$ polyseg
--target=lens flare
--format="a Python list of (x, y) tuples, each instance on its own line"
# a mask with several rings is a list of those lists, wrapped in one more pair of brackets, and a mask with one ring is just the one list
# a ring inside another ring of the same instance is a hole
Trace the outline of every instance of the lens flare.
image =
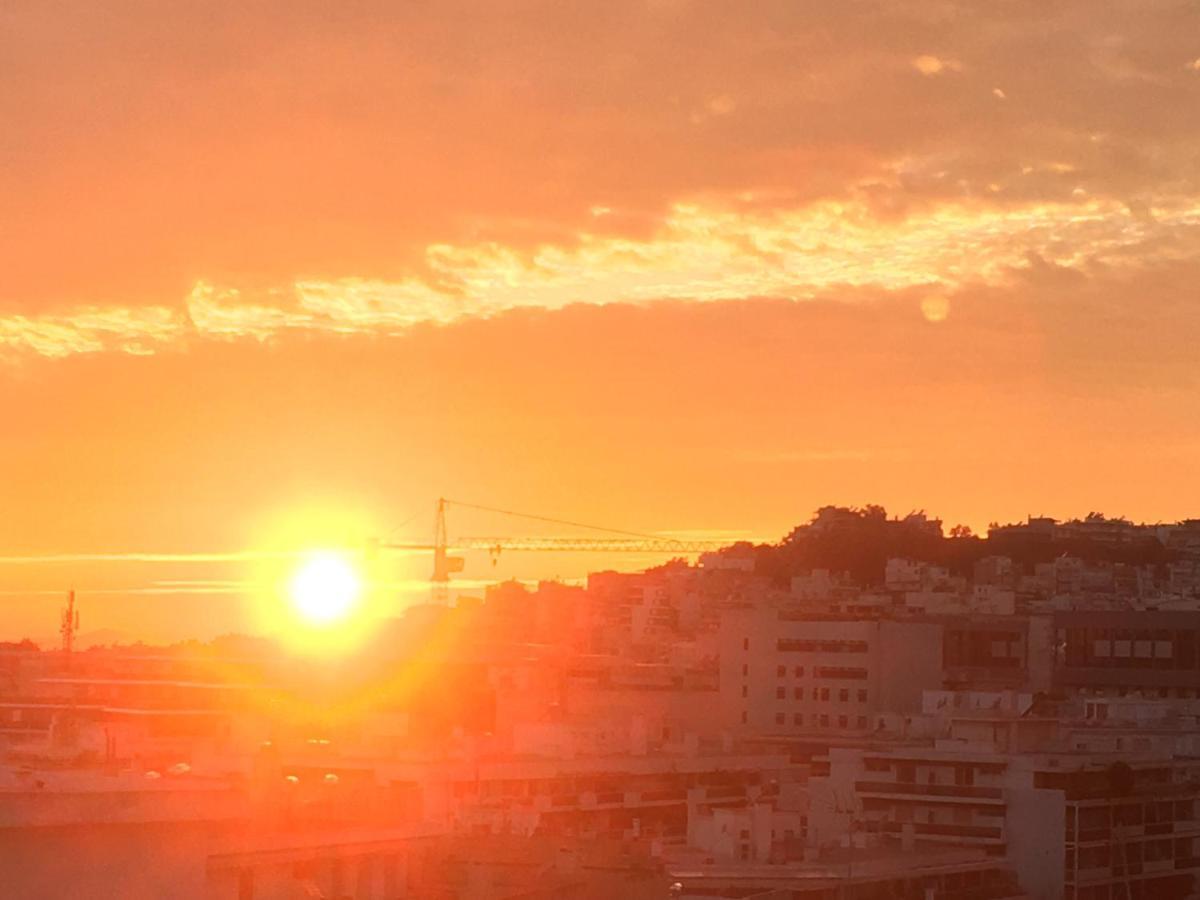
[(939, 323), (946, 320), (950, 312), (950, 302), (947, 297), (940, 295), (933, 295), (923, 299), (920, 304), (921, 313), (928, 322)]

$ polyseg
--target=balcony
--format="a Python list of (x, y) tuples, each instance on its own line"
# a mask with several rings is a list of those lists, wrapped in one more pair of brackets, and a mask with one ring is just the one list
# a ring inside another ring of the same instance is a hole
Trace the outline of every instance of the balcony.
[[(912, 823), (914, 834), (918, 837), (947, 837), (975, 839), (989, 841), (1003, 841), (1003, 827), (960, 824)], [(881, 830), (886, 833), (902, 833), (905, 822), (881, 822)]]
[(729, 786), (711, 786), (707, 788), (706, 793), (707, 800), (744, 798), (746, 793), (746, 788), (742, 785), (733, 785)]
[(990, 803), (1003, 804), (1003, 794), (1001, 788), (984, 786), (925, 784), (916, 783), (895, 782), (857, 781), (854, 789), (861, 794), (896, 796), (911, 798), (940, 798), (969, 801), (986, 801)]

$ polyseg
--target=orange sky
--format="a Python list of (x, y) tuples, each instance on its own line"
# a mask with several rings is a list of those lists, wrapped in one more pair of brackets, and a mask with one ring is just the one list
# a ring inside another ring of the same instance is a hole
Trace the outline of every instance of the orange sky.
[[(1200, 514), (1197, 339), (1200, 335), (1200, 10), (1182, 2), (842, 3), (305, 3), (292, 0), (169, 9), (158, 3), (14, 3), (0, 11), (0, 457), (4, 475), (0, 555), (257, 549), (284, 530), (299, 542), (397, 526), (423, 536), (437, 494), (634, 529), (778, 536), (821, 504), (881, 502), (897, 513), (921, 506), (954, 523), (1103, 511), (1151, 521)], [(242, 626), (238, 592), (121, 595), (161, 581), (239, 581), (227, 571), (180, 576), (0, 562), (0, 631), (52, 634), (59, 582), (95, 589), (90, 623), (176, 636)], [(578, 574), (580, 565), (538, 557), (511, 564), (514, 575)]]

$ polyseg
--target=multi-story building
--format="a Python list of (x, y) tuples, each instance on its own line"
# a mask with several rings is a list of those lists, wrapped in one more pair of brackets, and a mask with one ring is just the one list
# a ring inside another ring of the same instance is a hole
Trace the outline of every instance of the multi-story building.
[(1116, 696), (1136, 694), (1146, 697), (1194, 698), (1200, 695), (1200, 611), (1109, 611), (1075, 610), (1054, 613), (1055, 644), (1053, 656), (1053, 685), (1060, 690)]
[(669, 867), (670, 876), (677, 886), (675, 895), (684, 900), (711, 900), (715, 898), (760, 898), (764, 900), (872, 900), (876, 898), (979, 900), (1028, 900), (1007, 863), (972, 851), (960, 849), (904, 849), (894, 846), (871, 845), (861, 848), (826, 853), (798, 863), (731, 864), (718, 862), (696, 864), (690, 861)]
[(944, 616), (943, 662), (945, 685), (981, 690), (1001, 689), (1048, 690), (1050, 686), (1050, 667), (1052, 632), (1048, 617), (976, 615)]
[(1200, 762), (1167, 757), (1145, 758), (1086, 750), (1049, 751), (1021, 746), (1046, 743), (1057, 722), (1035, 722), (1014, 741), (1008, 753), (986, 748), (982, 742), (901, 747), (879, 751), (831, 749), (827, 766), (813, 766), (808, 827), (818, 842), (832, 840), (858, 829), (895, 836), (906, 846), (945, 845), (972, 847), (1010, 859), (1024, 887), (1035, 900), (1109, 900), (1131, 898), (1179, 900), (1196, 896), (1200, 852)]
[(941, 685), (942, 667), (941, 625), (933, 622), (833, 618), (761, 608), (729, 611), (722, 622), (720, 637), (720, 686), (722, 723), (733, 730), (758, 734), (868, 734), (880, 727), (880, 715), (920, 711), (922, 689)]

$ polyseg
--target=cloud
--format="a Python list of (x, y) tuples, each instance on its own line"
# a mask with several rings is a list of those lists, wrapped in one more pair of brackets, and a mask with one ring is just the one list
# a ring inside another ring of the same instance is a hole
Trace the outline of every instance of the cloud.
[[(533, 0), (522, 16), (459, 2), (401, 7), (368, 1), (328, 14), (268, 2), (202, 14), (184, 6), (157, 17), (98, 13), (87, 4), (33, 5), (14, 13), (0, 43), (9, 76), (0, 81), (0, 112), (11, 125), (0, 138), (0, 355), (53, 357), (152, 353), (201, 341), (272, 341), (283, 335), (393, 334), (526, 308), (776, 295), (800, 300), (831, 285), (948, 286), (993, 281), (1031, 252), (1075, 268), (1188, 247), (1200, 184), (1200, 118), (1178, 115), (1200, 88), (1193, 74), (1197, 12), (1176, 4), (1098, 6), (1078, 0), (1036, 11), (996, 4), (964, 16), (943, 0), (768, 6), (733, 11), (688, 2), (563, 5)], [(1020, 97), (979, 115), (988, 91), (997, 101)]]
[(106, 308), (83, 307), (63, 314), (35, 316), (16, 315), (0, 317), (0, 351), (29, 351), (46, 357), (62, 357), (80, 353), (92, 353), (109, 350), (143, 356), (176, 341), (183, 332), (183, 325), (172, 311), (166, 307)]
[(837, 448), (839, 449), (803, 449), (772, 451), (760, 450), (747, 451), (736, 454), (738, 462), (759, 465), (791, 465), (811, 463), (866, 463), (884, 456), (895, 458), (896, 453), (874, 449)]
[(941, 58), (931, 55), (919, 55), (912, 60), (912, 67), (925, 76), (936, 76), (948, 71), (955, 72), (962, 72), (962, 64), (955, 60)]
[[(0, 316), (0, 347), (52, 358), (107, 351), (146, 354), (200, 340), (267, 341), (289, 333), (399, 334), (419, 325), (441, 325), (523, 309), (556, 310), (575, 304), (647, 303), (665, 300), (700, 302), (771, 296), (801, 301), (833, 288), (871, 286), (893, 291), (923, 286), (939, 288), (921, 308), (927, 320), (942, 321), (949, 309), (939, 298), (965, 284), (999, 284), (1030, 257), (1069, 269), (1141, 266), (1188, 255), (1200, 247), (1200, 199), (1146, 208), (1096, 198), (1077, 185), (1069, 202), (998, 207), (985, 200), (1003, 188), (993, 184), (979, 186), (979, 198), (937, 206), (889, 223), (879, 223), (871, 208), (876, 199), (869, 191), (855, 203), (827, 203), (791, 209), (682, 204), (671, 209), (654, 235), (638, 240), (596, 232), (581, 232), (571, 247), (548, 243), (527, 251), (494, 242), (431, 245), (425, 252), (424, 274), (391, 281), (354, 278), (301, 280), (271, 288), (197, 281), (181, 307), (83, 309), (46, 316)], [(1078, 176), (1070, 164), (1048, 163), (1043, 169), (1058, 176)], [(920, 178), (921, 167), (909, 164), (904, 177)]]
[[(123, 10), (103, 15), (86, 3), (32, 4), (13, 11), (2, 34), (0, 169), (0, 311), (43, 318), (79, 309), (156, 306), (187, 294), (197, 281), (225, 285), (360, 282), (393, 284), (426, 275), (430, 246), (471, 247), (490, 242), (525, 256), (550, 243), (569, 250), (596, 231), (638, 243), (665, 226), (679, 204), (725, 203), (746, 192), (779, 198), (782, 211), (853, 201), (867, 183), (882, 185), (869, 212), (887, 221), (999, 185), (993, 205), (1061, 203), (1077, 185), (1103, 200), (1157, 205), (1200, 193), (1200, 119), (1181, 115), (1200, 85), (1179, 62), (1194, 59), (1198, 12), (1184, 4), (1098, 5), (1077, 0), (1037, 8), (994, 3), (967, 16), (945, 0), (767, 5), (735, 10), (695, 3), (525, 4), (523, 13), (462, 2), (401, 6), (367, 0), (325, 15), (308, 4), (242, 4), (204, 12), (180, 4), (154, 18)], [(194, 301), (201, 331), (270, 334), (309, 322), (279, 320), (275, 300), (248, 311), (246, 298)], [(1013, 183), (1015, 172), (1054, 160), (1073, 164), (1087, 183), (1044, 177)], [(941, 177), (898, 178), (897, 161), (936, 156)], [(994, 88), (1022, 102), (981, 117), (978, 103)], [(895, 78), (903, 68), (928, 77)], [(597, 206), (622, 213), (594, 216)]]

